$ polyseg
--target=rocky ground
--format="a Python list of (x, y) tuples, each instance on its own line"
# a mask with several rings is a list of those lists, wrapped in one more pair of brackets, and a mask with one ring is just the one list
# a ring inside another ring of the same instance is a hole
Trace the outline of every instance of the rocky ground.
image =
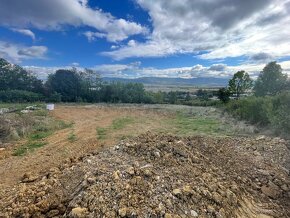
[(21, 182), (12, 188), (0, 190), (0, 217), (147, 217), (258, 217), (262, 218), (273, 217), (290, 217), (290, 190), (289, 163), (290, 157), (286, 141), (278, 138), (273, 139), (265, 137), (251, 138), (232, 138), (202, 137), (198, 136), (182, 138), (168, 135), (156, 135), (149, 132), (130, 140), (121, 142), (113, 147), (106, 148), (94, 152), (78, 159), (68, 159), (58, 167), (52, 168), (48, 171), (36, 175), (27, 173), (22, 178)]

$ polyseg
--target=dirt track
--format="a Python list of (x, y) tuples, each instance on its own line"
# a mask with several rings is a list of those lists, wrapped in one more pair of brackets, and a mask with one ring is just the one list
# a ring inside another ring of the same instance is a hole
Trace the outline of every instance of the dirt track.
[[(73, 123), (73, 127), (59, 131), (45, 139), (48, 143), (48, 144), (23, 157), (15, 157), (11, 155), (14, 148), (25, 142), (23, 141), (18, 142), (13, 146), (4, 152), (0, 152), (0, 187), (13, 185), (18, 182), (23, 174), (28, 172), (34, 174), (41, 172), (45, 172), (52, 167), (57, 166), (67, 159), (76, 158), (98, 148), (102, 145), (114, 144), (118, 141), (120, 137), (125, 135), (135, 136), (158, 127), (157, 119), (162, 117), (162, 115), (148, 110), (125, 109), (113, 107), (100, 107), (90, 106), (86, 107), (82, 106), (58, 106), (55, 111), (53, 111), (51, 115), (62, 120)], [(97, 139), (96, 127), (106, 127), (110, 125), (115, 118), (128, 116), (129, 115), (138, 119), (144, 119), (144, 123), (136, 122), (135, 124), (129, 125), (126, 128), (114, 131), (109, 138), (101, 141)], [(67, 139), (72, 132), (76, 135), (77, 141), (71, 142)]]

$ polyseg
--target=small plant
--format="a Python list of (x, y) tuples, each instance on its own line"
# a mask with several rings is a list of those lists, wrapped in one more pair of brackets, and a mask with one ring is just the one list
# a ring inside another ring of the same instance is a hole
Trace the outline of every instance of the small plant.
[(123, 118), (118, 118), (113, 121), (112, 125), (112, 129), (117, 130), (122, 129), (129, 124), (133, 123), (134, 119), (131, 117), (121, 117)]
[(13, 153), (14, 156), (24, 156), (27, 152), (32, 151), (38, 148), (42, 147), (48, 143), (45, 142), (29, 142), (25, 144), (16, 149)]
[(77, 140), (77, 139), (76, 135), (72, 132), (71, 132), (68, 137), (68, 140), (71, 142), (73, 142)]
[(96, 131), (97, 129), (97, 138), (101, 140), (101, 139), (105, 139), (106, 138), (107, 130), (106, 128), (98, 127), (97, 127)]
[(30, 135), (29, 138), (31, 140), (37, 140), (45, 138), (51, 135), (52, 133), (52, 131), (39, 131), (41, 132), (37, 132)]

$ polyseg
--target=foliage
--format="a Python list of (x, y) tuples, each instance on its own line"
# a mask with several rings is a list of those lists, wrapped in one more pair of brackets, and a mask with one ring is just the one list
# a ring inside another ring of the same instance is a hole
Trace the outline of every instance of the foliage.
[(241, 119), (246, 120), (253, 124), (257, 124), (261, 126), (270, 126), (281, 132), (284, 132), (289, 134), (290, 130), (290, 115), (289, 111), (290, 105), (290, 92), (284, 92), (275, 96), (257, 97), (250, 97), (242, 99), (229, 102), (226, 106), (226, 110), (230, 113), (237, 117)]
[(59, 93), (62, 97), (62, 101), (69, 102), (75, 102), (81, 95), (81, 78), (79, 74), (76, 71), (72, 70), (66, 70), (60, 69), (62, 70), (57, 70), (56, 73), (49, 75), (48, 79), (46, 83), (46, 86), (50, 93)]
[(238, 72), (234, 74), (233, 78), (229, 81), (229, 91), (235, 94), (238, 99), (242, 93), (243, 95), (243, 93), (253, 87), (253, 82), (249, 75), (249, 74), (244, 71), (238, 71)]
[(289, 81), (287, 84), (287, 74), (283, 74), (281, 66), (275, 62), (271, 62), (265, 66), (263, 70), (260, 74), (255, 84), (254, 89), (255, 95), (258, 96), (274, 95), (279, 93), (288, 88), (289, 90)]
[(17, 90), (21, 90), (39, 93), (43, 93), (43, 86), (42, 81), (38, 79), (33, 75), (25, 70), (21, 67), (17, 65), (13, 65), (9, 63), (5, 60), (0, 58), (0, 90), (2, 91)]
[(26, 102), (35, 102), (42, 101), (44, 100), (44, 96), (41, 94), (28, 91), (20, 90), (6, 90), (4, 91), (0, 91), (0, 102), (4, 102), (8, 103), (9, 102), (13, 103), (13, 102), (17, 103)]
[(218, 90), (218, 97), (220, 100), (221, 101), (224, 103), (228, 103), (230, 100), (230, 92), (229, 90), (225, 88), (222, 88)]
[(135, 120), (131, 117), (123, 117), (113, 120), (112, 127), (115, 130), (123, 129), (126, 126), (133, 122)]

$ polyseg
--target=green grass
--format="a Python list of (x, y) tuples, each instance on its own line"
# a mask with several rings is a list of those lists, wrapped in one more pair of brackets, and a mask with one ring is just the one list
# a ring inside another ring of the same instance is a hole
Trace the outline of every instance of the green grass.
[(101, 140), (101, 139), (105, 139), (107, 134), (107, 129), (105, 128), (99, 127), (98, 126), (96, 130), (97, 132), (97, 138)]
[(23, 145), (16, 149), (13, 153), (14, 156), (23, 156), (27, 153), (33, 151), (38, 148), (42, 147), (46, 144), (48, 143), (44, 142), (31, 142), (31, 141)]
[(68, 140), (71, 142), (73, 142), (77, 140), (77, 139), (76, 135), (72, 132), (71, 132), (68, 137)]
[(28, 138), (31, 140), (36, 140), (43, 139), (51, 135), (52, 135), (53, 131), (42, 131), (38, 132), (30, 134)]
[(134, 119), (131, 117), (120, 117), (122, 118), (118, 118), (114, 120), (113, 120), (111, 128), (115, 130), (119, 130), (124, 128), (128, 125), (134, 122)]
[(198, 117), (181, 113), (177, 113), (177, 115), (172, 119), (168, 120), (167, 125), (173, 127), (172, 130), (173, 128), (174, 133), (181, 135), (199, 134), (203, 133), (204, 134), (219, 134), (222, 130), (223, 129), (220, 122), (217, 119), (204, 117)]

